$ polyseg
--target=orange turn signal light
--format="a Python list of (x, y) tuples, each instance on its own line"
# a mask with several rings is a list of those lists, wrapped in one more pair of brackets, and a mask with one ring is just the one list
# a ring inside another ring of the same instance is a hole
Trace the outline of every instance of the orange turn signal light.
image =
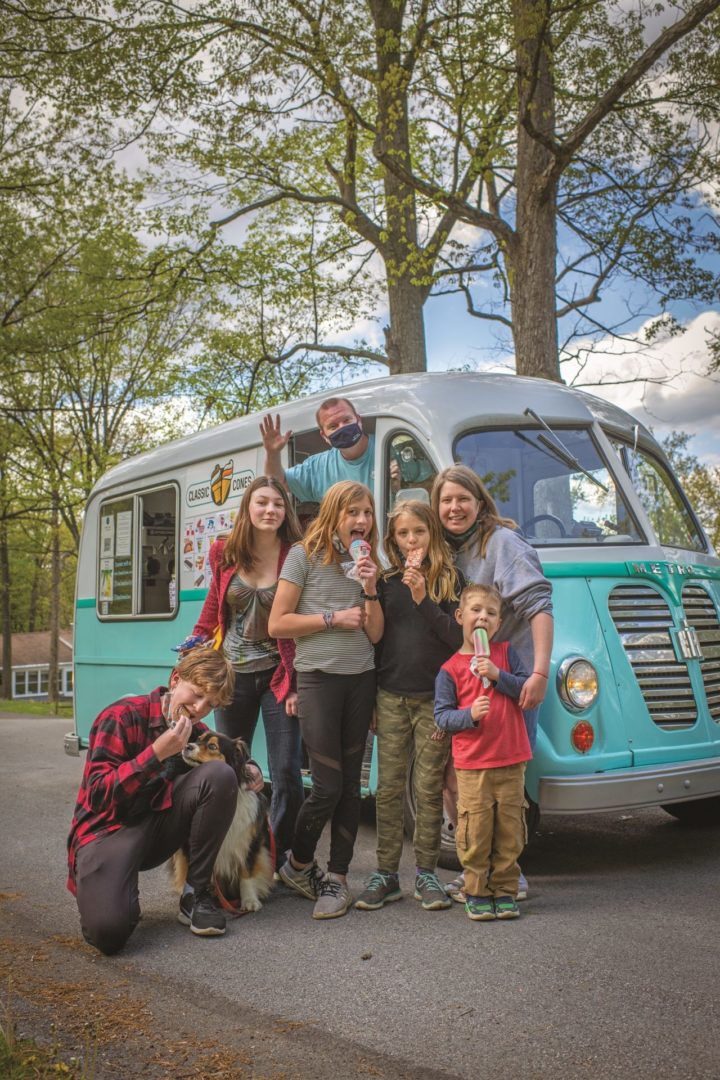
[(594, 742), (595, 734), (592, 724), (585, 720), (577, 722), (573, 728), (571, 734), (571, 743), (576, 750), (581, 753), (587, 753), (591, 748)]

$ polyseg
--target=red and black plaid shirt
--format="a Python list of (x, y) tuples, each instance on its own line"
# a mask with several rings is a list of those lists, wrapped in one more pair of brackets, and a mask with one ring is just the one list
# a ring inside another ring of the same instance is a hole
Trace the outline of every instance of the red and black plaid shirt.
[[(125, 825), (136, 821), (149, 812), (167, 810), (172, 804), (172, 778), (168, 773), (168, 762), (159, 762), (151, 745), (167, 726), (162, 711), (162, 699), (167, 690), (160, 686), (147, 695), (124, 698), (102, 710), (91, 728), (87, 757), (68, 840), (69, 890), (75, 895), (75, 863), (78, 849), (85, 844)], [(195, 738), (208, 728), (203, 723), (195, 723), (191, 738)]]

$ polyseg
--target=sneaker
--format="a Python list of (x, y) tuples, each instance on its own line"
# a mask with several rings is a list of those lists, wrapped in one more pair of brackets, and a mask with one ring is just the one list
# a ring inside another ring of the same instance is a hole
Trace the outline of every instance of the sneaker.
[(465, 903), (465, 911), (468, 917), (474, 921), (490, 921), (496, 919), (496, 912), (492, 897), (479, 897), (467, 896)]
[(364, 890), (355, 902), (355, 908), (363, 910), (375, 910), (380, 908), (386, 903), (398, 900), (402, 897), (397, 874), (387, 874), (377, 870), (370, 876)]
[(495, 912), (495, 917), (500, 920), (513, 919), (519, 917), (520, 913), (516, 900), (510, 896), (501, 896), (495, 898), (494, 904)]
[(306, 898), (314, 900), (319, 896), (321, 882), (325, 877), (315, 861), (302, 869), (295, 869), (289, 858), (279, 867), (277, 872), (281, 881), (287, 886)]
[(445, 891), (452, 900), (461, 903), (466, 903), (466, 896), (464, 890), (465, 883), (464, 872), (461, 872), (456, 878), (445, 884)]
[(313, 919), (330, 919), (345, 915), (352, 902), (352, 898), (347, 884), (325, 875), (320, 883), (318, 897), (313, 910)]
[(220, 936), (224, 934), (226, 929), (226, 918), (209, 889), (204, 889), (197, 896), (192, 892), (187, 892), (180, 898), (178, 914), (178, 921), (189, 927), (193, 933), (200, 936)]
[(416, 874), (414, 899), (422, 901), (423, 910), (436, 910), (450, 908), (451, 900), (435, 873), (427, 870), (422, 870)]
[(516, 896), (516, 901), (523, 901), (527, 900), (529, 888), (527, 880), (521, 870), (518, 885), (518, 890)]

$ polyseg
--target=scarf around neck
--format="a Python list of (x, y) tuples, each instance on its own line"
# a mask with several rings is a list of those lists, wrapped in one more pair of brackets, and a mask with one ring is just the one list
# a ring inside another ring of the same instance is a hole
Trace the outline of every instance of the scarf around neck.
[(454, 551), (459, 551), (469, 539), (475, 535), (480, 527), (480, 521), (478, 518), (467, 530), (459, 534), (450, 532), (443, 526), (443, 533), (445, 539)]

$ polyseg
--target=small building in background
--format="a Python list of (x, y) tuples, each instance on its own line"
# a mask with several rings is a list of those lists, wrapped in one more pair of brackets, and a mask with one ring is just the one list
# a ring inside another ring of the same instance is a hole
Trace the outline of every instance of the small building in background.
[[(39, 631), (12, 634), (12, 694), (8, 693), (2, 685), (2, 672), (0, 669), (0, 697), (4, 698), (44, 700), (48, 698), (49, 665), (50, 657), (50, 631)], [(58, 662), (59, 666), (59, 698), (72, 698), (73, 689), (72, 640), (72, 629), (62, 629), (59, 634)], [(0, 650), (2, 645), (2, 635), (0, 635)]]

